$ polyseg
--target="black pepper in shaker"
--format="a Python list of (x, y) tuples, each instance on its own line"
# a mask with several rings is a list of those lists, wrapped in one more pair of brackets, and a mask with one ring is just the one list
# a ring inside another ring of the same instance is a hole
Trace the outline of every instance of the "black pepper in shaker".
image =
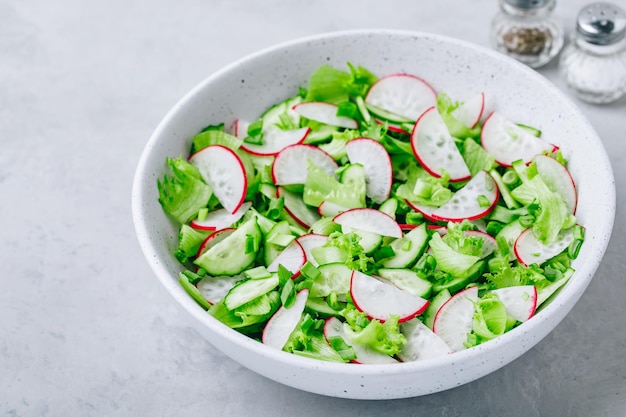
[(491, 25), (490, 39), (493, 48), (534, 68), (540, 67), (548, 63), (558, 54), (564, 43), (564, 37), (562, 26), (552, 16), (557, 0), (499, 0), (500, 11), (494, 18)]

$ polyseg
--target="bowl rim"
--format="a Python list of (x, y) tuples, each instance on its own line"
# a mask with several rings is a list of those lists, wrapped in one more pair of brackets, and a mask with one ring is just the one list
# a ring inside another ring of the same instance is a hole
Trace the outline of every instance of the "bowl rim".
[[(563, 303), (551, 302), (524, 324), (486, 343), (442, 357), (394, 364), (366, 364), (334, 363), (299, 356), (267, 346), (226, 326), (210, 315), (189, 296), (159, 261), (155, 243), (149, 237), (147, 219), (142, 209), (146, 204), (147, 197), (144, 190), (147, 179), (151, 178), (146, 171), (150, 152), (155, 147), (161, 133), (185, 103), (198, 94), (209, 84), (235, 68), (244, 65), (264, 55), (307, 43), (346, 37), (365, 36), (386, 36), (429, 39), (470, 49), (498, 60), (503, 60), (522, 71), (558, 96), (562, 101), (586, 126), (591, 135), (590, 139), (600, 148), (599, 152), (605, 163), (607, 178), (611, 178), (611, 185), (607, 187), (607, 199), (609, 203), (599, 232), (604, 238), (592, 246), (593, 252), (588, 255), (591, 262), (581, 265), (575, 272), (576, 280), (570, 280), (558, 293), (559, 301), (573, 300), (570, 306), (557, 321), (557, 325), (576, 303), (590, 282), (606, 251), (613, 228), (616, 206), (615, 180), (609, 158), (601, 141), (592, 125), (579, 108), (558, 88), (538, 72), (511, 58), (481, 45), (448, 36), (418, 31), (387, 29), (356, 29), (326, 32), (294, 39), (264, 48), (240, 58), (209, 75), (180, 98), (161, 120), (150, 136), (139, 158), (132, 185), (132, 216), (137, 238), (143, 253), (152, 270), (166, 290), (175, 300), (178, 306), (190, 314), (198, 325), (208, 327), (218, 336), (240, 345), (247, 350), (253, 350), (266, 359), (331, 374), (345, 374), (356, 376), (385, 374), (392, 375), (432, 371), (444, 365), (449, 365), (496, 352), (501, 345), (511, 344), (521, 334), (539, 326), (557, 314)], [(523, 354), (542, 339), (541, 337), (529, 346)]]

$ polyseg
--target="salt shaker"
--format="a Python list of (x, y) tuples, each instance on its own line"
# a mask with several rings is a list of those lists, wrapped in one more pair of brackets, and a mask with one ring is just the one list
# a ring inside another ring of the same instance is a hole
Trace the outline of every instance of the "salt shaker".
[(491, 22), (490, 39), (493, 48), (518, 60), (535, 69), (546, 64), (556, 56), (564, 45), (564, 34), (562, 26), (553, 16), (553, 11), (556, 5), (556, 0), (499, 0), (500, 11)]
[(610, 3), (599, 2), (587, 5), (578, 14), (576, 24), (576, 31), (571, 42), (564, 49), (559, 61), (559, 72), (565, 83), (580, 99), (593, 103), (608, 103), (616, 100), (626, 94), (626, 12), (617, 6)]

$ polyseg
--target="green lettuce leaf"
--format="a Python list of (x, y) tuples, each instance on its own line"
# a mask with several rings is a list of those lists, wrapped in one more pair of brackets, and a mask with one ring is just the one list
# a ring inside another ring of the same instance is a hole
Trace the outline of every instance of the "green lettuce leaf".
[(202, 243), (210, 233), (194, 229), (186, 224), (182, 224), (178, 236), (178, 246), (175, 252), (175, 256), (181, 263), (185, 263), (190, 258), (196, 255)]

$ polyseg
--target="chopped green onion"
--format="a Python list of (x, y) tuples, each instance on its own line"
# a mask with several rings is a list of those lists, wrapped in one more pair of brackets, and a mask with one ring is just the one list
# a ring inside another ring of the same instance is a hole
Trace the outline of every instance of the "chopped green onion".
[(502, 179), (503, 183), (509, 186), (512, 186), (518, 183), (519, 179), (518, 175), (512, 170), (507, 170), (502, 177)]
[(294, 281), (290, 279), (285, 282), (285, 283), (282, 287), (280, 295), (281, 302), (284, 307), (287, 308), (291, 307), (295, 301), (296, 294)]
[(339, 336), (332, 336), (327, 339), (332, 348), (341, 356), (344, 361), (348, 361), (356, 359), (356, 354), (354, 350), (351, 346), (347, 344), (343, 338)]
[(355, 99), (358, 109), (361, 114), (362, 117), (366, 124), (369, 124), (371, 120), (371, 117), (369, 112), (366, 107), (363, 99), (361, 96), (357, 96)]
[(328, 306), (334, 310), (339, 311), (342, 307), (338, 300), (338, 296), (335, 292), (331, 292), (328, 296), (326, 300)]
[(253, 268), (246, 271), (244, 273), (245, 276), (251, 279), (262, 279), (271, 277), (271, 273), (263, 266), (260, 266)]
[(423, 215), (424, 214), (413, 211), (406, 213), (405, 218), (406, 225), (407, 224), (411, 224), (409, 225), (417, 224), (421, 224), (423, 221)]
[(383, 246), (373, 254), (374, 260), (378, 262), (378, 261), (392, 257), (396, 254), (391, 246)]
[(273, 233), (267, 238), (267, 242), (284, 248), (285, 247), (291, 243), (291, 242), (297, 238), (293, 235), (291, 234), (277, 233)]
[(202, 208), (198, 211), (197, 220), (201, 222), (205, 220), (207, 220), (206, 219), (208, 212), (208, 208), (204, 207), (206, 208)]
[(479, 207), (488, 207), (492, 204), (491, 203), (488, 198), (484, 195), (480, 194), (477, 198), (478, 203)]
[(256, 137), (260, 135), (262, 133), (263, 125), (263, 120), (259, 119), (248, 126), (247, 132), (248, 136), (252, 137)]
[(302, 267), (300, 270), (301, 275), (308, 279), (313, 280), (317, 279), (321, 274), (320, 272), (311, 262), (307, 261)]
[(568, 248), (568, 252), (567, 252), (570, 259), (576, 259), (580, 251), (583, 241), (584, 240), (579, 239), (575, 239), (570, 245)]

